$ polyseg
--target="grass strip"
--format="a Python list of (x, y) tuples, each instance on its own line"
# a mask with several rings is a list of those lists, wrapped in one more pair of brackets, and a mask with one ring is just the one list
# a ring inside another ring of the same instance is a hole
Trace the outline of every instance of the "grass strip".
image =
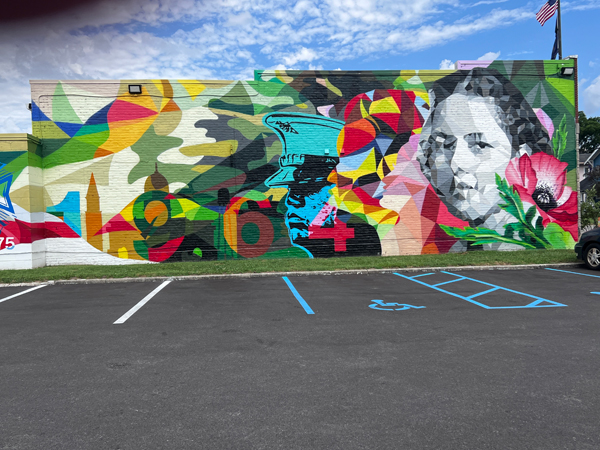
[(570, 250), (525, 250), (512, 252), (482, 251), (434, 255), (375, 257), (320, 258), (310, 259), (255, 259), (174, 263), (107, 266), (86, 265), (70, 266), (58, 266), (21, 270), (0, 270), (0, 283), (17, 283), (69, 279), (112, 278), (198, 275), (211, 274), (257, 273), (272, 272), (356, 270), (361, 269), (392, 269), (481, 265), (509, 265), (567, 263), (577, 262), (574, 252)]

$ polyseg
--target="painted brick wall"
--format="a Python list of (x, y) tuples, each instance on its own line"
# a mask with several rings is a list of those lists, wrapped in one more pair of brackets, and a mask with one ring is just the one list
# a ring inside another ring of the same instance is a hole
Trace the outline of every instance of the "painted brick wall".
[[(561, 65), (572, 66), (574, 61), (497, 61), (458, 71), (379, 71), (373, 72), (257, 71), (253, 81), (151, 80), (89, 81), (32, 81), (33, 132), (40, 143), (37, 160), (18, 159), (6, 166), (16, 187), (7, 192), (20, 209), (9, 220), (31, 224), (30, 212), (41, 213), (46, 264), (87, 263), (141, 263), (214, 259), (417, 254), (491, 249), (570, 248), (577, 238), (577, 222), (574, 78), (560, 75)], [(35, 206), (22, 195), (24, 186), (37, 193)], [(32, 167), (43, 176), (43, 182), (30, 180)], [(1, 235), (7, 237), (11, 227), (5, 226)], [(23, 244), (14, 236), (16, 250)], [(141, 94), (129, 93), (139, 85)]]

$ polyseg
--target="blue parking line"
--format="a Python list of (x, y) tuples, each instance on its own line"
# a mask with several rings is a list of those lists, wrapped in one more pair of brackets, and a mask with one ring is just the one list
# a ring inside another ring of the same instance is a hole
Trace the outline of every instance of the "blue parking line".
[(464, 280), (466, 278), (462, 277), (460, 278), (459, 278), (452, 280), (440, 283), (438, 283), (432, 286), (439, 286)]
[[(529, 297), (535, 299), (540, 299), (540, 297), (524, 293), (519, 291), (513, 290), (495, 285), (490, 283), (485, 282), (475, 279), (463, 276), (464, 279), (467, 279), (475, 282), (504, 290), (510, 292)], [(453, 275), (452, 273), (443, 271), (441, 272), (446, 274)], [(561, 306), (565, 306), (567, 305), (563, 305)]]
[(479, 296), (484, 295), (488, 293), (490, 293), (499, 289), (501, 289), (498, 287), (496, 287), (485, 291), (474, 294), (468, 297), (469, 298), (471, 299)]
[(295, 297), (299, 302), (306, 312), (308, 314), (315, 314), (314, 312), (298, 292), (291, 282), (290, 282), (288, 278), (284, 276), (283, 279), (284, 280)]
[(426, 274), (421, 274), (413, 276), (414, 277), (409, 277), (410, 279), (426, 276), (435, 274), (433, 273), (424, 273)]
[(598, 275), (585, 274), (583, 273), (569, 271), (563, 270), (558, 269), (546, 268), (546, 270), (556, 271), (561, 272), (579, 275), (584, 276), (599, 278), (600, 278), (600, 276)]
[[(520, 309), (529, 308), (552, 307), (566, 307), (567, 305), (522, 292), (506, 288), (472, 278), (445, 271), (441, 271), (440, 273), (444, 273), (458, 278), (452, 281), (468, 280), (492, 287), (490, 289), (477, 293), (467, 297), (446, 290), (438, 287), (438, 286), (449, 283), (449, 282), (440, 283), (433, 285), (428, 284), (416, 279), (397, 273), (393, 274), (410, 280), (438, 291), (464, 300), (488, 310), (497, 309)], [(508, 306), (492, 307), (473, 300), (474, 298), (497, 290), (501, 290), (512, 293), (531, 298), (535, 300), (529, 304), (521, 306)]]
[(465, 297), (458, 294), (453, 293), (449, 291), (444, 290), (420, 281), (411, 278), (398, 273), (393, 273), (396, 275), (405, 278), (436, 290), (440, 292), (448, 294), (470, 302), (486, 309), (490, 309), (489, 308), (488, 306), (475, 301)]

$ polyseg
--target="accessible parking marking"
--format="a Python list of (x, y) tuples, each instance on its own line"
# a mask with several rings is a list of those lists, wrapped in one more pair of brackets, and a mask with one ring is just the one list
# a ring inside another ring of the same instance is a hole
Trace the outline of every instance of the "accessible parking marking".
[(166, 280), (160, 285), (151, 292), (145, 297), (126, 313), (117, 320), (112, 324), (122, 324), (126, 321), (142, 307), (152, 298), (166, 286), (174, 280)]
[(286, 283), (292, 293), (304, 309), (305, 310), (307, 314), (315, 314), (314, 312), (307, 303), (298, 292), (291, 282), (290, 282), (288, 278), (284, 276), (283, 279)]
[(11, 299), (22, 295), (33, 291), (44, 287), (48, 286), (48, 284), (41, 284), (43, 285), (36, 286), (31, 288), (1, 299), (0, 298), (0, 303), (4, 302)]
[[(434, 273), (430, 273), (422, 274), (410, 277), (399, 273), (393, 273), (396, 275), (436, 290), (461, 299), (486, 309), (518, 309), (529, 308), (552, 307), (566, 307), (567, 305), (563, 304), (536, 296), (513, 290), (465, 276), (444, 271), (440, 271), (442, 273), (456, 277), (456, 279), (435, 284), (428, 284), (416, 278), (434, 275)], [(488, 306), (473, 299), (496, 291), (504, 291), (535, 299), (536, 300), (526, 305), (516, 306)], [(438, 287), (464, 280), (467, 280), (490, 287), (482, 291), (468, 296), (464, 296)]]

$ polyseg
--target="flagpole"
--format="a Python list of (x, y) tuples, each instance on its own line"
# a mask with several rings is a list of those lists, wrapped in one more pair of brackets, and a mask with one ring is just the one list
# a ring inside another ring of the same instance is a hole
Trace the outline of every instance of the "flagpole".
[(560, 0), (558, 0), (557, 20), (558, 36), (557, 34), (558, 44), (558, 52), (559, 60), (562, 60), (562, 42), (561, 21), (561, 17)]

